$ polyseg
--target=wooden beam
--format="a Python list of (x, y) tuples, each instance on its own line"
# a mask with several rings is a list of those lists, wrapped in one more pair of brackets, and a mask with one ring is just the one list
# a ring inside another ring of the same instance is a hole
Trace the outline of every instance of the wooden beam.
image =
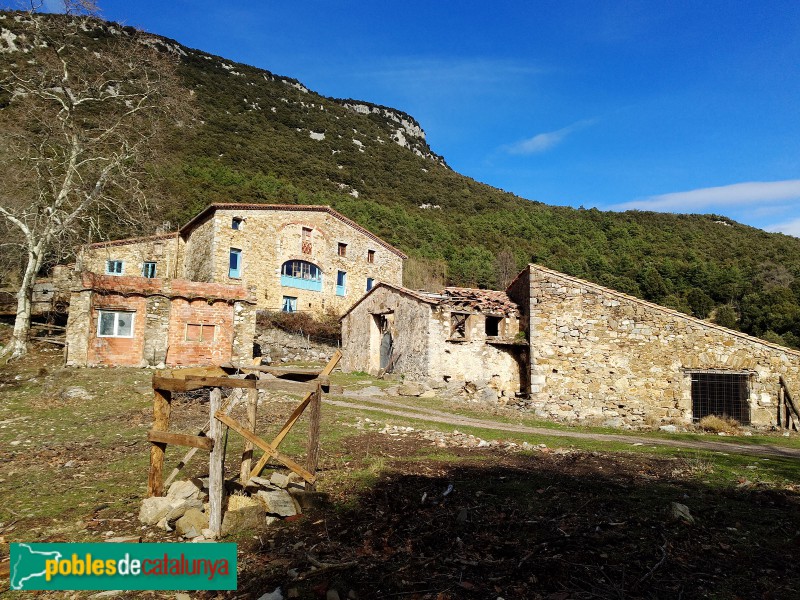
[(306, 468), (311, 473), (315, 473), (318, 467), (320, 434), (321, 414), (321, 406), (322, 392), (321, 387), (318, 386), (310, 401), (310, 418), (308, 439)]
[[(249, 479), (254, 448), (254, 444), (250, 440), (245, 440), (245, 442), (240, 469), (240, 481), (245, 485)], [(257, 418), (258, 390), (253, 389), (247, 391), (247, 416), (249, 429), (254, 433), (256, 432)]]
[(216, 412), (214, 416), (220, 421), (260, 448), (267, 454), (273, 457), (280, 462), (312, 484), (316, 481), (316, 477), (290, 458), (281, 453), (265, 441), (241, 425), (234, 419), (220, 412)]
[(231, 367), (243, 371), (248, 371), (272, 374), (276, 376), (289, 376), (294, 375), (300, 377), (307, 377), (314, 378), (321, 375), (322, 369), (308, 369), (289, 367), (280, 367), (261, 365), (251, 365), (231, 364)]
[[(160, 442), (151, 442), (150, 463), (150, 467), (148, 479), (148, 496), (159, 496), (163, 495), (163, 468), (166, 449), (166, 443)], [(171, 404), (171, 392), (160, 389), (155, 389), (153, 407), (154, 415), (153, 430), (160, 431), (168, 431), (170, 418)]]
[[(191, 448), (179, 462), (177, 466), (173, 470), (170, 475), (164, 483), (165, 488), (169, 486), (171, 482), (175, 479), (180, 472), (191, 460), (198, 450), (198, 448)], [(241, 398), (240, 394), (236, 395), (236, 389), (235, 391), (227, 398), (223, 404), (222, 410), (227, 414), (232, 410)], [(209, 432), (211, 419), (209, 419), (197, 435), (205, 435)]]
[(209, 463), (209, 527), (216, 536), (220, 537), (222, 518), (222, 510), (224, 490), (224, 457), (225, 449), (222, 441), (223, 435), (223, 427), (218, 419), (212, 417), (218, 413), (225, 415), (221, 410), (221, 392), (220, 388), (213, 388), (210, 394), (210, 410), (212, 415), (209, 436), (214, 442), (214, 446), (210, 454)]
[(148, 434), (148, 440), (152, 442), (158, 442), (170, 445), (175, 445), (192, 447), (209, 451), (213, 449), (214, 444), (213, 440), (207, 437), (168, 432), (166, 431), (150, 430)]
[[(273, 448), (277, 448), (302, 414), (312, 398), (314, 391), (308, 393), (287, 420), (271, 444)], [(331, 359), (321, 372), (319, 376), (327, 377), (332, 373), (343, 355), (338, 349), (334, 354)], [(250, 477), (259, 476), (271, 456), (265, 453), (259, 460), (256, 465), (252, 470)], [(332, 392), (336, 394), (342, 392)]]

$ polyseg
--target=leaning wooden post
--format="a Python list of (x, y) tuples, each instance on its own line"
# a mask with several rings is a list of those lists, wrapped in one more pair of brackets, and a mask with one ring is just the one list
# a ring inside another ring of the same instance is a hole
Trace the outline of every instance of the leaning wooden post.
[(209, 436), (214, 442), (214, 447), (210, 453), (209, 466), (209, 527), (216, 537), (220, 537), (222, 518), (222, 509), (224, 486), (223, 476), (224, 462), (223, 424), (214, 417), (221, 407), (221, 388), (213, 388), (210, 393), (210, 423)]
[(779, 390), (778, 415), (778, 425), (779, 429), (784, 428), (787, 423), (787, 419), (788, 411), (785, 404), (785, 393), (783, 385), (781, 383)]
[[(251, 441), (246, 439), (242, 456), (240, 472), (240, 480), (243, 485), (246, 485), (250, 478), (251, 463), (253, 455), (254, 445)], [(249, 430), (256, 434), (257, 411), (258, 393), (258, 389), (249, 389), (247, 392), (247, 413)]]
[[(151, 442), (150, 459), (150, 467), (148, 481), (148, 497), (163, 495), (163, 471), (166, 448), (167, 444), (159, 442)], [(171, 407), (171, 392), (159, 389), (154, 389), (154, 400), (153, 409), (154, 415), (153, 430), (158, 431), (168, 431), (169, 427)]]
[[(310, 414), (309, 431), (306, 468), (310, 473), (315, 474), (318, 466), (319, 452), (321, 413), (321, 402), (322, 392), (321, 385), (319, 383), (310, 403)], [(314, 488), (313, 483), (309, 487)]]

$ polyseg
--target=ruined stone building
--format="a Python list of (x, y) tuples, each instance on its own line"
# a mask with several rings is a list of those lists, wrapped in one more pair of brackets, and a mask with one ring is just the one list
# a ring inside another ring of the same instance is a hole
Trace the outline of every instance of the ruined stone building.
[[(745, 424), (764, 426), (777, 424), (781, 376), (792, 390), (800, 390), (800, 353), (577, 278), (530, 264), (504, 292), (468, 291), (472, 299), (465, 304), (449, 290), (437, 296), (386, 285), (375, 289), (345, 315), (342, 329), (345, 369), (377, 372), (384, 366), (417, 379), (439, 377), (461, 382), (488, 380), (501, 399), (517, 391), (527, 396), (531, 407), (539, 416), (570, 421), (589, 421), (619, 426), (695, 421), (709, 414), (730, 416)], [(496, 299), (497, 304), (473, 301), (482, 297)]]
[(142, 238), (96, 243), (85, 248), (78, 260), (78, 270), (113, 276), (128, 275), (150, 278), (173, 279), (241, 286), (251, 292), (259, 309), (341, 314), (379, 281), (401, 285), (404, 254), (366, 229), (327, 206), (246, 204), (215, 204), (208, 207), (176, 232)]
[(354, 222), (327, 206), (219, 204), (208, 207), (177, 232), (94, 244), (83, 249), (76, 262), (77, 281), (72, 284), (67, 330), (68, 364), (160, 365), (216, 364), (252, 356), (256, 308), (289, 312), (342, 313), (380, 281), (401, 283), (404, 254)]
[(517, 306), (504, 292), (462, 288), (447, 288), (440, 294), (418, 292), (381, 282), (342, 317), (343, 369), (353, 371), (363, 371), (375, 374), (388, 370), (418, 379), (434, 379), (448, 382), (485, 381), (496, 396), (514, 397), (524, 384), (527, 346), (518, 336), (520, 314)]

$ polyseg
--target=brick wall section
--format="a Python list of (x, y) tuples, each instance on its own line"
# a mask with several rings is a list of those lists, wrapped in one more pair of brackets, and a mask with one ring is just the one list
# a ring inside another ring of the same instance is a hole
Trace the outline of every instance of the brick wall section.
[[(690, 370), (720, 370), (750, 373), (750, 407), (752, 424), (765, 426), (776, 424), (779, 377), (783, 375), (793, 390), (800, 390), (800, 352), (781, 347), (594, 284), (531, 264), (520, 277), (529, 284), (531, 300), (528, 313), (531, 360), (530, 392), (534, 407), (541, 416), (570, 420), (597, 418), (619, 425), (668, 420), (688, 421), (692, 419)], [(519, 279), (511, 285), (519, 289)]]
[[(120, 365), (141, 366), (165, 364), (170, 365), (191, 365), (216, 364), (251, 358), (255, 324), (255, 310), (253, 301), (242, 287), (213, 283), (201, 283), (175, 279), (167, 281), (137, 277), (83, 274), (82, 287), (73, 292), (67, 329), (68, 365)], [(135, 311), (133, 338), (98, 337), (97, 332), (98, 313), (99, 309)], [(213, 340), (187, 339), (187, 325), (211, 325), (215, 327)]]

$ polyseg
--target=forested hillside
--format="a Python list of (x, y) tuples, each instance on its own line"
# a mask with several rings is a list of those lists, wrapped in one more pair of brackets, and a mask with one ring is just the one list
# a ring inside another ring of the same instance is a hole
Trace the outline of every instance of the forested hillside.
[[(446, 283), (501, 288), (512, 274), (531, 261), (781, 343), (800, 346), (800, 239), (751, 228), (714, 215), (679, 215), (636, 212), (617, 213), (549, 206), (509, 194), (452, 171), (429, 147), (420, 126), (409, 114), (359, 101), (327, 98), (306, 89), (299, 81), (183, 47), (173, 41), (151, 36), (148, 43), (180, 57), (179, 73), (187, 102), (194, 110), (192, 124), (164, 124), (174, 132), (149, 165), (145, 184), (150, 193), (152, 218), (137, 231), (119, 229), (109, 215), (105, 231), (91, 232), (91, 237), (146, 234), (160, 227), (177, 228), (210, 202), (241, 202), (329, 204), (411, 255), (408, 284), (417, 287)], [(23, 63), (27, 22), (14, 13), (0, 13), (0, 63), (6, 73)], [(126, 28), (97, 21), (81, 42), (86, 52), (103, 52), (107, 43), (126, 43)], [(0, 98), (0, 110), (14, 100), (7, 88)], [(40, 17), (56, 24), (63, 16)]]

